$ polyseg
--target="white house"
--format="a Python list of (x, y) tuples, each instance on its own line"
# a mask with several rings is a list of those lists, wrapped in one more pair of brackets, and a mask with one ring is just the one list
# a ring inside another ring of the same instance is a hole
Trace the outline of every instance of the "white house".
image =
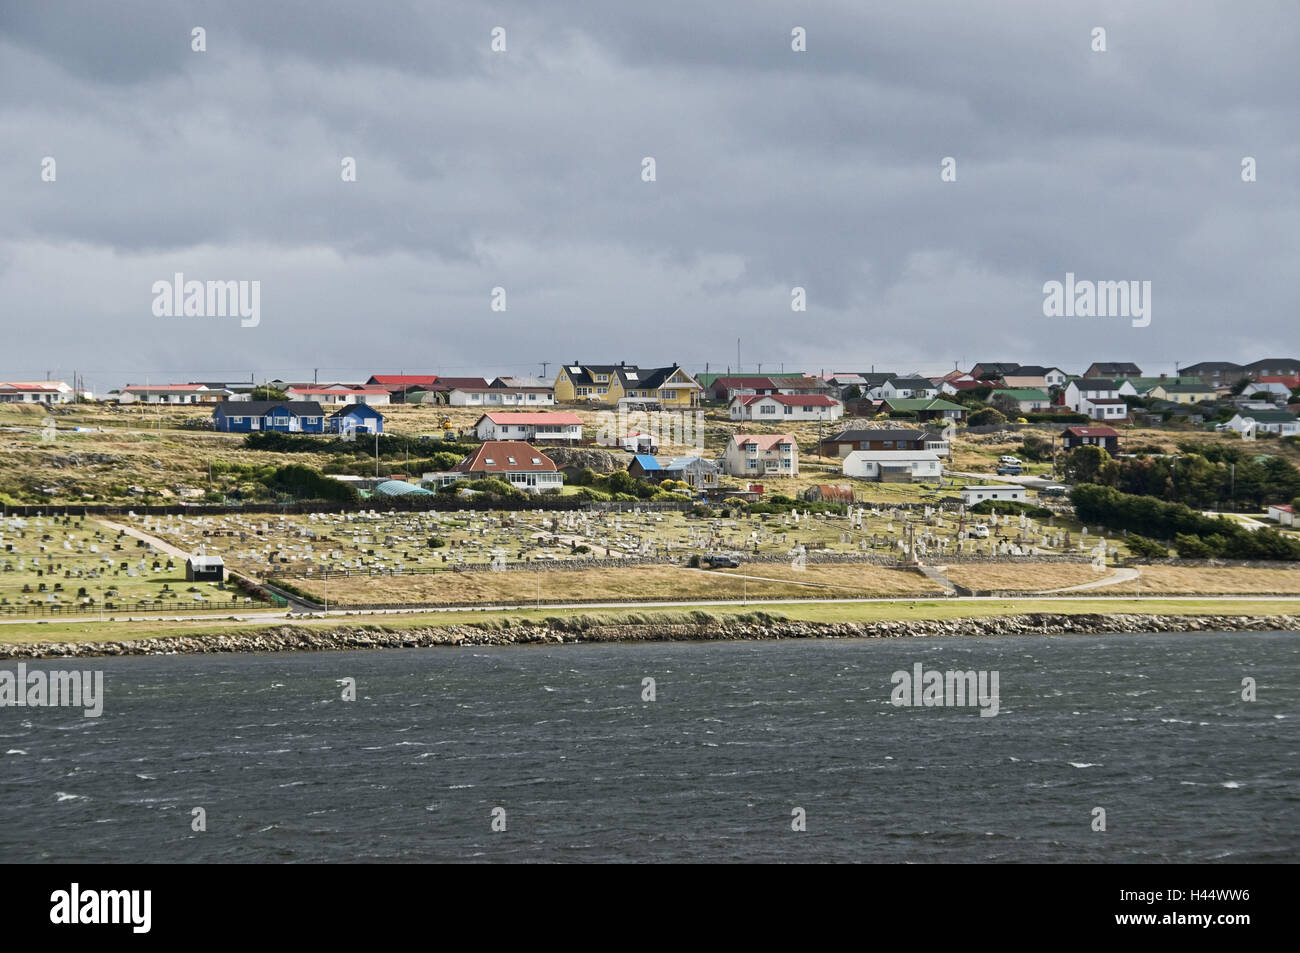
[(1080, 399), (1078, 411), (1096, 420), (1110, 421), (1127, 419), (1128, 414), (1128, 405), (1122, 398), (1085, 398)]
[(730, 475), (740, 477), (798, 477), (798, 446), (796, 438), (790, 434), (732, 434), (721, 461), (722, 468)]
[(1249, 410), (1237, 414), (1227, 422), (1226, 427), (1239, 433), (1244, 433), (1248, 428), (1248, 421), (1253, 421), (1257, 432), (1273, 433), (1283, 436), (1300, 434), (1300, 421), (1289, 411), (1274, 409), (1270, 410)]
[(941, 388), (928, 379), (917, 376), (901, 377), (893, 377), (870, 389), (867, 395), (874, 399), (918, 399), (937, 397)]
[(480, 441), (509, 441), (578, 443), (582, 437), (582, 419), (577, 414), (570, 412), (491, 412), (481, 416), (475, 424), (475, 431)]
[(454, 387), (449, 392), (448, 403), (453, 406), (484, 406), (488, 407), (511, 406), (524, 406), (531, 407), (550, 406), (555, 404), (554, 391), (550, 386), (533, 386)]
[(1068, 382), (1064, 394), (1065, 405), (1076, 412), (1085, 413), (1080, 404), (1084, 399), (1095, 400), (1119, 400), (1121, 396), (1114, 380), (1097, 378), (1093, 379), (1082, 378)]
[(937, 453), (924, 450), (862, 451), (851, 451), (843, 460), (842, 471), (846, 477), (884, 482), (940, 482), (942, 478), (942, 461)]
[(74, 402), (75, 396), (73, 388), (64, 382), (58, 381), (40, 381), (38, 382), (0, 382), (0, 402), (13, 403), (32, 403), (61, 404)]
[(1288, 504), (1281, 504), (1279, 505), (1269, 505), (1267, 509), (1267, 518), (1285, 526), (1296, 526), (1293, 506)]
[(353, 386), (337, 384), (323, 387), (299, 385), (290, 385), (283, 391), (289, 400), (314, 400), (320, 403), (386, 405), (391, 403), (391, 391), (377, 386)]
[(1258, 396), (1276, 403), (1285, 403), (1289, 400), (1291, 391), (1284, 382), (1276, 381), (1269, 382), (1253, 382), (1246, 385), (1240, 393), (1246, 397)]
[(186, 384), (184, 385), (127, 385), (119, 391), (117, 401), (121, 404), (128, 404), (138, 402), (150, 404), (195, 404), (222, 401), (232, 396), (232, 392), (223, 388), (212, 388), (203, 384)]
[(1026, 491), (1024, 487), (1012, 485), (984, 485), (980, 486), (965, 486), (961, 488), (960, 494), (964, 504), (973, 505), (988, 500), (1022, 502), (1026, 502)]
[(814, 394), (800, 395), (772, 394), (768, 395), (738, 395), (732, 398), (729, 407), (730, 419), (740, 421), (751, 421), (777, 424), (784, 421), (837, 420), (843, 416), (843, 403), (826, 395)]

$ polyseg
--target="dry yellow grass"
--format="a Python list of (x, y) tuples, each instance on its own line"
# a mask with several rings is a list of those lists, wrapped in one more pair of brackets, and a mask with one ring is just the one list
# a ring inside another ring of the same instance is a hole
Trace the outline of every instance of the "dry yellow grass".
[(1019, 563), (953, 564), (942, 571), (954, 583), (975, 590), (1022, 591), (1029, 592), (1050, 590), (1097, 581), (1109, 574), (1110, 570), (1100, 573), (1092, 569), (1090, 564), (1082, 563), (1048, 564), (1050, 563)]
[[(399, 603), (494, 603), (536, 600), (693, 599), (757, 597), (788, 597), (792, 598), (923, 594), (934, 590), (921, 576), (875, 567), (838, 566), (798, 573), (785, 564), (756, 564), (747, 569), (748, 574), (772, 577), (772, 581), (739, 578), (738, 572), (707, 572), (668, 566), (564, 570), (412, 574), (397, 576), (332, 576), (328, 581), (329, 603), (368, 604)], [(326, 593), (323, 580), (293, 579), (294, 585), (321, 600)], [(812, 584), (833, 585), (843, 588), (828, 589)]]
[(1104, 588), (1106, 593), (1143, 593), (1189, 595), (1252, 594), (1300, 594), (1300, 569), (1205, 568), (1158, 565), (1160, 566), (1138, 566), (1140, 578)]

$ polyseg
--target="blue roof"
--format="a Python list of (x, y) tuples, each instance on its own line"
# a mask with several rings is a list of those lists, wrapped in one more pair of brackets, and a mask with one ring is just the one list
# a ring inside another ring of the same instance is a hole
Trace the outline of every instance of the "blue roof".
[(661, 465), (653, 455), (645, 454), (636, 454), (633, 459), (645, 470), (656, 470), (663, 469)]

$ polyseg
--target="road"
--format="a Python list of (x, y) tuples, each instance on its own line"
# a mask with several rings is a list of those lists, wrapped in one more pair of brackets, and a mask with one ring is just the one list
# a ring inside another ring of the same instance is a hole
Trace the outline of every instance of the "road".
[(1018, 476), (1004, 476), (995, 474), (950, 470), (945, 470), (945, 475), (950, 475), (974, 478), (980, 480), (993, 480), (1010, 484), (1015, 484), (1034, 489), (1043, 489), (1044, 487), (1066, 485), (1061, 482), (1026, 474)]

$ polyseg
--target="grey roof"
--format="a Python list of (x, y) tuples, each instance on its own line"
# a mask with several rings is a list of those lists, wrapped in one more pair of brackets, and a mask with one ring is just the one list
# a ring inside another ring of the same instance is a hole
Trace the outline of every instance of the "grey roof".
[(219, 403), (213, 410), (214, 415), (246, 417), (247, 416), (266, 416), (268, 412), (274, 409), (282, 408), (297, 416), (324, 416), (324, 411), (318, 401), (285, 401), (236, 401)]
[(886, 429), (873, 429), (845, 430), (824, 439), (823, 442), (856, 442), (872, 440), (916, 440), (935, 439), (935, 435), (931, 432), (906, 428), (890, 428)]

